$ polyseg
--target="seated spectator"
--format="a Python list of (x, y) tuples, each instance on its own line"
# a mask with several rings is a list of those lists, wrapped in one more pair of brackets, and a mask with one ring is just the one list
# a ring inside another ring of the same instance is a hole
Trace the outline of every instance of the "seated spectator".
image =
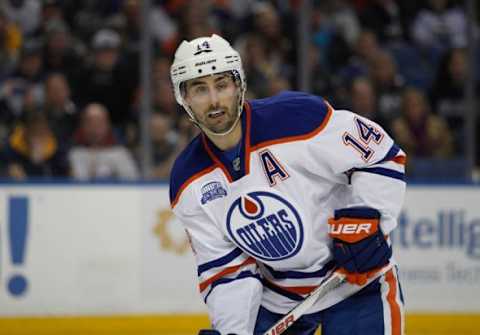
[[(150, 132), (152, 140), (153, 162), (153, 168), (151, 173), (151, 177), (161, 179), (166, 179), (169, 177), (170, 171), (177, 156), (183, 147), (179, 141), (178, 134), (173, 129), (171, 119), (166, 115), (159, 113), (153, 113), (150, 123)], [(185, 145), (187, 143), (181, 143)]]
[(45, 34), (44, 36), (45, 42), (43, 53), (45, 63), (44, 65), (46, 73), (55, 72), (62, 72), (71, 83), (78, 78), (80, 72), (83, 67), (83, 61), (85, 54), (85, 49), (83, 45), (76, 40), (74, 35), (70, 33), (69, 29), (65, 22), (58, 20), (52, 20), (47, 24)]
[(73, 177), (80, 180), (111, 179), (136, 179), (139, 175), (137, 167), (131, 154), (126, 147), (119, 143), (112, 128), (107, 109), (102, 105), (97, 103), (93, 103), (86, 106), (83, 112), (80, 125), (74, 134), (74, 143), (69, 155), (69, 159), (71, 163)]
[(380, 125), (388, 132), (388, 125), (378, 114), (377, 103), (377, 99), (375, 90), (371, 82), (368, 78), (364, 77), (358, 77), (353, 81), (351, 89), (351, 105), (350, 110), (355, 113), (362, 116), (374, 121)]
[(10, 21), (14, 22), (18, 25), (21, 30), (23, 35), (30, 35), (38, 28), (40, 24), (41, 10), (41, 2), (37, 0), (24, 0), (20, 1), (16, 0), (5, 0), (0, 2), (0, 9), (6, 14)]
[(84, 68), (73, 88), (75, 102), (81, 107), (85, 106), (90, 103), (98, 102), (104, 105), (110, 113), (112, 122), (117, 129), (123, 129), (124, 125), (130, 120), (131, 107), (136, 89), (138, 68), (133, 73), (128, 65), (123, 63), (121, 58), (122, 54), (121, 49), (122, 45), (122, 41), (118, 33), (109, 29), (102, 29), (95, 34), (92, 40), (93, 56), (93, 63)]
[(381, 51), (375, 54), (369, 65), (369, 75), (374, 85), (378, 99), (378, 115), (388, 122), (392, 120), (399, 115), (400, 111), (401, 100), (402, 91), (404, 87), (404, 78), (398, 73), (396, 64), (393, 58), (389, 53)]
[(287, 78), (280, 76), (272, 78), (271, 78), (268, 83), (268, 88), (267, 95), (270, 96), (276, 95), (283, 91), (287, 90), (291, 90), (291, 86), (290, 83)]
[(7, 113), (15, 118), (17, 118), (21, 116), (23, 109), (23, 103), (24, 97), (28, 90), (34, 86), (40, 92), (43, 78), (43, 60), (41, 52), (41, 46), (40, 41), (30, 40), (25, 42), (22, 48), (19, 61), (14, 72), (3, 81), (0, 87), (0, 102), (5, 108), (5, 113)]
[(386, 0), (374, 0), (372, 1), (361, 1), (366, 5), (360, 12), (360, 21), (362, 26), (370, 30), (374, 31), (377, 36), (382, 43), (408, 39), (408, 25), (413, 12), (416, 10), (416, 3), (412, 1)]
[(9, 20), (3, 11), (0, 8), (0, 76), (0, 80), (3, 80), (14, 70), (18, 55), (21, 46), (22, 40), (22, 36), (20, 31), (15, 24), (9, 21)]
[(459, 48), (466, 47), (467, 43), (467, 27), (466, 18), (464, 10), (459, 7), (453, 6), (449, 6), (449, 0), (428, 0), (429, 7), (419, 12), (414, 21), (412, 27), (412, 37), (417, 46), (425, 50), (436, 51), (441, 52), (450, 48)]
[(44, 85), (45, 91), (44, 111), (49, 121), (49, 123), (58, 139), (65, 143), (69, 143), (76, 126), (77, 118), (77, 110), (75, 105), (71, 99), (71, 93), (69, 85), (65, 77), (62, 73), (52, 73), (47, 78)]
[(245, 43), (245, 46), (241, 52), (243, 52), (242, 59), (247, 77), (249, 78), (248, 83), (248, 90), (253, 97), (262, 98), (267, 96), (268, 86), (269, 81), (273, 77), (279, 74), (278, 67), (278, 62), (268, 57), (266, 46), (263, 42), (261, 38), (254, 34), (245, 37), (242, 43)]
[(176, 122), (176, 127), (179, 137), (179, 148), (182, 149), (196, 136), (198, 135), (200, 131), (198, 127), (193, 123), (187, 113), (179, 113), (179, 116)]
[(152, 107), (155, 112), (165, 114), (173, 119), (177, 116), (179, 111), (176, 103), (173, 89), (171, 85), (170, 81), (164, 80), (158, 80), (153, 83), (153, 88), (154, 90), (152, 100)]
[[(431, 93), (434, 109), (437, 113), (447, 121), (454, 134), (456, 144), (456, 150), (460, 152), (464, 152), (463, 146), (465, 142), (465, 120), (467, 108), (465, 101), (465, 84), (467, 81), (469, 70), (465, 49), (453, 49), (446, 53), (441, 62), (437, 74), (436, 79), (432, 88)], [(480, 83), (476, 81), (475, 94), (477, 97), (480, 93)]]
[(55, 137), (44, 114), (38, 111), (33, 111), (24, 116), (24, 122), (16, 127), (8, 139), (5, 156), (8, 176), (17, 180), (22, 180), (31, 177), (65, 177), (69, 175), (69, 168), (66, 153), (61, 143)]
[(327, 96), (331, 97), (333, 94), (333, 88), (332, 77), (329, 71), (324, 67), (322, 65), (320, 61), (320, 56), (321, 50), (312, 44), (308, 48), (308, 60), (307, 64), (310, 75), (311, 85), (311, 93), (316, 95), (323, 96)]
[(346, 65), (339, 70), (339, 77), (342, 82), (349, 83), (354, 78), (358, 76), (364, 76), (368, 75), (368, 67), (374, 58), (381, 50), (375, 34), (371, 31), (367, 30), (360, 31), (360, 33), (353, 47), (352, 54)]
[[(356, 40), (358, 33), (360, 29), (357, 17), (353, 15), (353, 10), (345, 17), (346, 12), (341, 9), (348, 9), (347, 4), (340, 1), (328, 1), (322, 1), (313, 6), (312, 11), (311, 27), (312, 41), (317, 48), (322, 51), (320, 54), (320, 62), (321, 66), (330, 71), (335, 71), (347, 63), (350, 53), (349, 41), (347, 41), (347, 27), (356, 31), (350, 41)], [(346, 18), (348, 22), (341, 22), (345, 20)]]
[(293, 65), (295, 53), (289, 35), (293, 32), (282, 24), (282, 18), (276, 7), (269, 2), (256, 2), (252, 8), (253, 16), (252, 18), (253, 22), (251, 30), (245, 34), (241, 34), (235, 43), (235, 47), (242, 56), (242, 60), (246, 74), (249, 79), (249, 89), (254, 97), (261, 98), (268, 95), (268, 85), (267, 81), (280, 76), (292, 81), (294, 77), (295, 73)]
[(447, 124), (442, 118), (431, 113), (430, 107), (428, 101), (422, 92), (414, 88), (407, 88), (404, 93), (402, 99), (402, 115), (394, 120), (391, 127), (393, 136), (401, 148), (405, 150), (411, 159), (415, 159), (415, 157), (432, 158), (449, 158), (453, 153), (453, 147), (452, 136)]

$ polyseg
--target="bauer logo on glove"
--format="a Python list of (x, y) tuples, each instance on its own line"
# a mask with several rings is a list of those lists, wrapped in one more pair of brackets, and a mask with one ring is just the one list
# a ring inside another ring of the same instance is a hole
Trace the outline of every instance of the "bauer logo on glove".
[(329, 234), (333, 241), (332, 250), (334, 258), (338, 266), (347, 276), (347, 280), (351, 283), (362, 285), (366, 283), (368, 279), (374, 276), (376, 272), (388, 263), (392, 253), (391, 248), (387, 242), (379, 225), (381, 216), (379, 211), (373, 208), (367, 207), (353, 207), (336, 210), (333, 218), (329, 219)]

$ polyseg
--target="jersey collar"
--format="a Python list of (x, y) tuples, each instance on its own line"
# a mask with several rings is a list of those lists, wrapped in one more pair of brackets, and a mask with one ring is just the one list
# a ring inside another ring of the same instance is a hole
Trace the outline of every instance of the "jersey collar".
[(208, 137), (202, 132), (202, 141), (205, 149), (209, 156), (215, 163), (222, 170), (229, 182), (235, 181), (249, 174), (250, 164), (250, 142), (251, 136), (250, 132), (251, 126), (251, 107), (249, 103), (245, 101), (244, 110), (241, 117), (242, 133), (240, 153), (239, 157), (241, 159), (239, 171), (235, 171), (230, 161), (225, 156), (220, 149), (218, 149)]

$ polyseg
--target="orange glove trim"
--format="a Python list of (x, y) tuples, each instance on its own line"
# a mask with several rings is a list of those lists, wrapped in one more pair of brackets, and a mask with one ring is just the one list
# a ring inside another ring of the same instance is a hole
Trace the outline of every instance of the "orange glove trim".
[(346, 280), (351, 284), (362, 286), (366, 284), (370, 278), (377, 276), (375, 275), (385, 267), (383, 266), (371, 270), (367, 272), (363, 273), (354, 273), (346, 271), (343, 267), (337, 270), (340, 273), (345, 275), (346, 276)]
[(350, 243), (354, 243), (374, 234), (378, 231), (379, 219), (369, 219), (361, 218), (363, 219), (351, 218), (340, 218), (336, 220), (334, 218), (330, 218), (327, 223), (330, 225), (329, 232), (329, 236), (332, 238), (336, 238), (342, 241)]

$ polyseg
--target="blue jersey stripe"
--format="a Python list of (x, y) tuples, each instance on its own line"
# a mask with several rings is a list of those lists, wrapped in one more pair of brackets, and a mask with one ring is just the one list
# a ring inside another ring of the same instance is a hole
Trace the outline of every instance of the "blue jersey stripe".
[(375, 167), (371, 168), (358, 168), (354, 169), (354, 171), (358, 171), (377, 174), (388, 177), (396, 179), (403, 181), (405, 181), (405, 175), (404, 173), (389, 169), (380, 167)]
[(296, 279), (315, 278), (319, 278), (324, 277), (327, 273), (329, 271), (335, 266), (335, 261), (330, 261), (324, 266), (320, 269), (314, 272), (310, 272), (288, 271), (278, 271), (264, 264), (266, 268), (272, 276), (273, 278), (278, 279)]
[(383, 162), (391, 160), (396, 157), (400, 150), (400, 147), (395, 144), (394, 143), (388, 152), (383, 159), (376, 163), (376, 164), (383, 163)]
[(217, 280), (210, 285), (210, 288), (204, 299), (205, 304), (210, 294), (216, 286), (229, 283), (236, 280), (247, 278), (253, 278), (257, 279), (261, 281), (260, 275), (258, 274), (254, 274), (250, 271), (248, 270), (240, 273), (237, 277), (233, 278), (222, 278)]
[(289, 292), (278, 287), (272, 284), (272, 283), (265, 279), (262, 280), (263, 285), (272, 291), (278, 294), (288, 298), (295, 301), (303, 301), (304, 299), (301, 295)]
[(218, 267), (227, 264), (236, 258), (244, 252), (241, 249), (237, 248), (233, 250), (233, 251), (226, 255), (222, 257), (208, 262), (200, 265), (198, 267), (198, 276), (199, 276), (204, 272), (216, 267)]

